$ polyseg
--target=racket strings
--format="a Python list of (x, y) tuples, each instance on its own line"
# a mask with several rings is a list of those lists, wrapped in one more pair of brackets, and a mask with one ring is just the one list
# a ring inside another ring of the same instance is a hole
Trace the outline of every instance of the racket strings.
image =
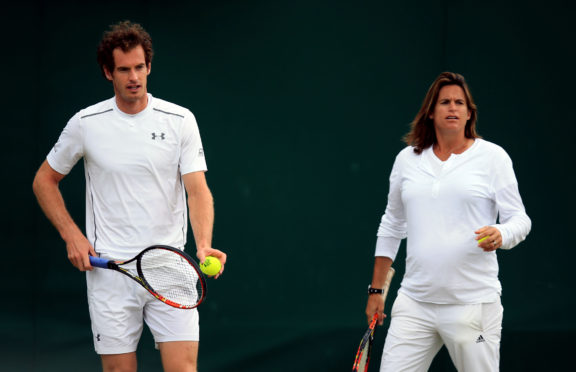
[(145, 252), (140, 259), (140, 264), (142, 275), (154, 292), (167, 299), (183, 306), (194, 306), (199, 302), (203, 295), (203, 288), (197, 271), (192, 264), (178, 253), (162, 249), (152, 249)]

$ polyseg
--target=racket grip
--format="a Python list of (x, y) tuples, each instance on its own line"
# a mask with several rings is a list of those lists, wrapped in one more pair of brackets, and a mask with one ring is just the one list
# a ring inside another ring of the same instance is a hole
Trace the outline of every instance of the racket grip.
[(96, 267), (105, 268), (109, 268), (109, 260), (107, 259), (102, 258), (93, 256), (89, 256), (89, 259), (92, 266)]

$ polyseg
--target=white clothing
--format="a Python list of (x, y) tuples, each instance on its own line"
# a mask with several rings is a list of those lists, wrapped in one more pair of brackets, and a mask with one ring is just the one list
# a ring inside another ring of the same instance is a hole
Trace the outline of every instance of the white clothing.
[(199, 317), (197, 309), (184, 310), (171, 307), (159, 301), (144, 288), (132, 279), (115, 271), (102, 269), (96, 269), (86, 273), (88, 293), (88, 300), (95, 350), (99, 354), (117, 354), (135, 352), (143, 329), (143, 320), (147, 324), (156, 343), (172, 341), (199, 341)]
[(419, 155), (413, 152), (412, 146), (406, 148), (397, 155), (390, 177), (390, 187), (387, 206), (377, 233), (378, 239), (375, 255), (395, 259), (401, 239), (407, 238), (406, 271), (399, 290), (415, 300), (438, 304), (467, 304), (497, 302), (501, 293), (501, 285), (498, 279), (498, 265), (496, 252), (486, 252), (477, 246), (474, 231), (488, 225), (498, 228), (502, 235), (504, 249), (510, 249), (525, 239), (531, 227), (531, 222), (524, 209), (510, 157), (501, 147), (481, 139), (476, 139), (473, 145), (460, 155), (453, 154), (441, 165), (435, 164), (439, 161), (430, 146)]
[(500, 345), (503, 310), (500, 301), (481, 304), (435, 304), (416, 301), (399, 292), (391, 311), (392, 319), (385, 342), (384, 351), (382, 356), (380, 372), (427, 372), (434, 357), (444, 343), (454, 364), (459, 372), (494, 372), (499, 370)]
[(188, 221), (186, 196), (181, 174), (207, 170), (197, 123), (192, 113), (187, 109), (154, 97), (148, 93), (148, 106), (142, 111), (134, 115), (126, 114), (117, 108), (115, 97), (82, 110), (72, 117), (63, 131), (58, 141), (46, 158), (50, 166), (59, 173), (67, 175), (80, 158), (84, 157), (86, 184), (86, 235), (97, 252), (119, 260), (131, 258), (150, 245), (157, 244), (185, 247)]

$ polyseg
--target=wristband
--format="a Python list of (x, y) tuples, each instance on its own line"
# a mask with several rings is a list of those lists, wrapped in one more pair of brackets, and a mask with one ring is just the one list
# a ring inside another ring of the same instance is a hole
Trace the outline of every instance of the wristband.
[(383, 289), (372, 288), (371, 283), (368, 287), (368, 295), (375, 294), (383, 294)]

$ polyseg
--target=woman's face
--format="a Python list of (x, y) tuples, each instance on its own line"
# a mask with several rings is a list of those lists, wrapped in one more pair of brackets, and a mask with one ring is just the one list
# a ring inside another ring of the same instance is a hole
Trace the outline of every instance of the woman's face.
[(429, 118), (433, 120), (436, 131), (443, 134), (464, 132), (467, 121), (470, 119), (471, 113), (469, 112), (466, 97), (464, 91), (459, 85), (446, 85), (440, 89), (437, 101), (433, 112)]

